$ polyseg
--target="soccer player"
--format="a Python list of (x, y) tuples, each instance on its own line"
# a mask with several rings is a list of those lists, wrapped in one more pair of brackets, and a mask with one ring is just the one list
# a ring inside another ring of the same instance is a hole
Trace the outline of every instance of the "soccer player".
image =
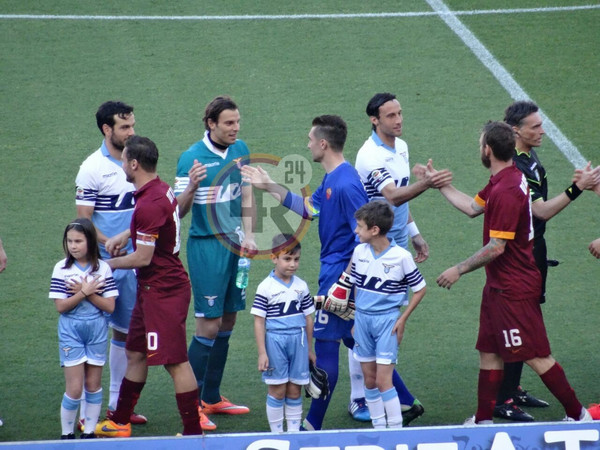
[[(586, 189), (591, 189), (599, 182), (600, 168), (592, 170), (590, 164), (582, 170), (577, 171), (581, 176), (564, 191), (548, 200), (548, 185), (546, 172), (534, 148), (540, 147), (544, 135), (543, 122), (537, 105), (530, 101), (516, 101), (505, 110), (504, 122), (511, 126), (515, 134), (515, 150), (513, 154), (513, 160), (517, 168), (525, 175), (531, 194), (534, 232), (533, 253), (536, 265), (542, 276), (540, 303), (544, 303), (546, 299), (546, 283), (548, 267), (546, 242), (545, 238), (546, 222), (557, 214), (573, 201)], [(533, 416), (523, 410), (518, 406), (543, 407), (548, 406), (547, 402), (533, 396), (521, 388), (520, 381), (524, 362), (505, 363), (504, 372), (504, 380), (500, 389), (494, 414), (497, 417), (515, 421), (529, 422), (534, 420)]]
[[(174, 189), (180, 206), (180, 218), (191, 211), (192, 217), (187, 246), (187, 257), (193, 291), (196, 328), (189, 347), (189, 358), (197, 380), (203, 414), (247, 414), (250, 408), (232, 403), (219, 392), (228, 354), (230, 340), (238, 312), (245, 309), (245, 290), (236, 287), (235, 278), (240, 255), (256, 250), (253, 229), (254, 218), (256, 214), (252, 186), (242, 184), (239, 168), (248, 159), (249, 151), (247, 145), (237, 138), (240, 127), (240, 112), (235, 102), (227, 96), (218, 96), (206, 106), (204, 117), (205, 132), (202, 140), (197, 142), (181, 155), (178, 162)], [(205, 416), (202, 417), (204, 429), (217, 427)], [(245, 236), (239, 243), (236, 231), (243, 227)]]
[(137, 269), (138, 292), (126, 345), (128, 363), (127, 370), (120, 389), (117, 407), (111, 418), (97, 424), (96, 435), (108, 437), (127, 437), (131, 435), (130, 417), (147, 379), (148, 366), (163, 365), (173, 379), (178, 409), (182, 419), (184, 435), (202, 434), (199, 415), (198, 390), (193, 371), (188, 361), (186, 343), (186, 321), (191, 295), (190, 283), (186, 272), (178, 256), (180, 247), (180, 226), (177, 200), (171, 188), (159, 178), (156, 172), (158, 149), (150, 139), (133, 135), (128, 141), (122, 155), (122, 164), (127, 180), (135, 186), (135, 206), (130, 229), (107, 241), (107, 250), (113, 255), (118, 254), (131, 238), (134, 243), (134, 252), (107, 260), (112, 269)]
[[(100, 105), (96, 113), (97, 126), (104, 137), (101, 147), (85, 159), (80, 168), (76, 178), (76, 204), (78, 217), (84, 217), (92, 220), (96, 228), (100, 247), (101, 258), (105, 260), (112, 256), (105, 249), (106, 241), (129, 228), (134, 207), (133, 196), (134, 186), (127, 181), (121, 166), (121, 155), (127, 140), (134, 135), (135, 117), (133, 111), (133, 107), (119, 101), (108, 101)], [(132, 311), (135, 303), (137, 282), (133, 270), (121, 270), (113, 275), (119, 292), (114, 311), (110, 316), (109, 325), (112, 329), (109, 358), (110, 380), (108, 415), (115, 408), (121, 383), (124, 376), (127, 364), (125, 345)], [(134, 424), (144, 424), (148, 420), (142, 415), (133, 413), (130, 421)], [(130, 241), (121, 251), (128, 253), (133, 251), (132, 245)], [(86, 409), (82, 403), (82, 412)]]
[[(426, 291), (425, 282), (410, 253), (388, 238), (387, 234), (393, 225), (394, 213), (386, 201), (373, 201), (362, 206), (355, 214), (357, 222), (356, 231), (361, 243), (355, 248), (351, 261), (346, 270), (353, 282), (355, 294), (354, 358), (360, 361), (365, 381), (366, 400), (374, 428), (401, 428), (403, 423), (400, 400), (393, 383), (393, 372), (397, 360), (398, 348), (403, 338), (406, 322), (408, 318), (424, 297)], [(400, 307), (404, 302), (409, 285), (414, 293), (406, 309), (400, 314)]]
[(272, 432), (282, 432), (284, 417), (287, 425), (287, 431), (299, 431), (302, 418), (302, 386), (309, 384), (309, 358), (314, 363), (316, 358), (312, 349), (313, 321), (312, 314), (315, 308), (306, 282), (295, 275), (298, 268), (301, 254), (301, 245), (289, 234), (279, 234), (274, 237), (272, 243), (273, 253), (271, 257), (274, 267), (268, 277), (259, 284), (251, 311), (254, 316), (254, 329), (258, 350), (258, 370), (262, 372), (262, 378), (268, 387), (266, 406), (267, 418)]
[[(401, 139), (403, 123), (402, 107), (394, 94), (388, 93), (377, 93), (369, 101), (366, 108), (366, 113), (372, 125), (372, 132), (358, 152), (355, 165), (370, 201), (377, 200), (385, 200), (392, 206), (394, 213), (394, 223), (388, 234), (404, 249), (408, 249), (408, 238), (410, 237), (416, 253), (415, 262), (423, 262), (428, 258), (429, 250), (427, 242), (423, 239), (409, 210), (409, 201), (430, 188), (439, 188), (450, 183), (452, 179), (452, 173), (447, 170), (441, 170), (434, 173), (426, 172), (422, 180), (409, 184), (410, 172), (408, 147), (405, 141)], [(404, 412), (404, 424), (406, 425), (424, 413), (424, 409), (420, 402), (411, 394), (399, 377), (395, 382)], [(401, 304), (406, 305), (408, 301), (407, 295)]]
[[(284, 206), (307, 218), (319, 217), (319, 236), (321, 244), (320, 259), (319, 286), (318, 295), (326, 295), (330, 287), (334, 284), (349, 262), (354, 248), (358, 244), (353, 230), (356, 226), (354, 212), (368, 200), (356, 170), (344, 159), (343, 150), (347, 135), (347, 125), (340, 116), (324, 115), (314, 118), (308, 137), (308, 145), (313, 161), (320, 163), (325, 170), (326, 174), (317, 190), (307, 199), (290, 192), (284, 187), (274, 183), (266, 171), (260, 167), (243, 166), (242, 173), (245, 181), (251, 182), (253, 186), (267, 191)], [(330, 395), (325, 399), (312, 399), (309, 413), (304, 421), (304, 428), (311, 430), (320, 430), (333, 392), (337, 383), (339, 370), (339, 352), (340, 340), (350, 351), (355, 344), (351, 334), (353, 321), (341, 318), (336, 314), (320, 309), (316, 314), (314, 331), (317, 366), (327, 371)], [(352, 398), (364, 398), (364, 387), (360, 367), (358, 367), (359, 382), (353, 380), (351, 386)], [(366, 406), (363, 402), (361, 406), (366, 410), (366, 420), (370, 420)]]
[[(486, 282), (483, 292), (478, 337), (476, 346), (480, 356), (477, 412), (465, 424), (491, 424), (497, 395), (503, 378), (504, 363), (523, 361), (537, 373), (553, 395), (558, 399), (565, 409), (567, 420), (582, 421), (592, 420), (589, 414), (579, 401), (570, 385), (560, 364), (552, 357), (539, 301), (542, 283), (540, 273), (535, 264), (532, 249), (533, 231), (531, 217), (531, 199), (526, 178), (513, 163), (515, 140), (513, 128), (502, 122), (489, 122), (483, 129), (480, 139), (480, 154), (483, 165), (490, 170), (491, 176), (488, 185), (477, 194), (474, 199), (450, 185), (439, 190), (452, 205), (471, 218), (484, 213), (484, 228), (483, 247), (469, 258), (446, 270), (437, 278), (437, 285), (448, 289), (459, 280), (462, 275), (485, 266)], [(430, 163), (428, 170), (434, 168)]]

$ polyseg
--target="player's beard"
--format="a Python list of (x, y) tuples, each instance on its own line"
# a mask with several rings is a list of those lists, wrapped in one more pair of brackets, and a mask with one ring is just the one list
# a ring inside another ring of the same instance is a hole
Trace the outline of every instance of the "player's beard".
[(114, 135), (113, 134), (110, 138), (110, 141), (113, 147), (122, 152), (125, 146), (126, 141), (122, 141), (116, 140)]
[(489, 157), (482, 150), (481, 155), (481, 161), (484, 167), (488, 169), (491, 167), (491, 161)]

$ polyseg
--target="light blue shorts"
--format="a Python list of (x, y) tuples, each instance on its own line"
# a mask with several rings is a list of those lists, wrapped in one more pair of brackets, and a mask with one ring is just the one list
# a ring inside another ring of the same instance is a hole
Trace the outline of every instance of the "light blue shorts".
[(119, 294), (115, 301), (115, 308), (112, 314), (108, 315), (109, 326), (114, 329), (123, 333), (127, 334), (128, 332), (131, 316), (136, 299), (137, 281), (134, 270), (114, 270), (113, 275)]
[(266, 349), (269, 360), (269, 365), (270, 369), (262, 374), (263, 381), (268, 385), (279, 385), (287, 383), (289, 381), (297, 385), (306, 385), (309, 381), (308, 346), (306, 334), (304, 329), (296, 328), (288, 330), (267, 330), (265, 339)]
[(377, 314), (372, 314), (362, 313), (357, 310), (355, 314), (354, 331), (354, 337), (355, 343), (353, 351), (356, 360), (363, 362), (375, 361), (379, 364), (395, 364), (397, 361), (398, 347), (397, 334), (392, 334), (392, 330), (399, 316), (399, 312), (396, 307), (388, 312)]
[(99, 315), (95, 318), (89, 319), (78, 319), (60, 315), (58, 324), (59, 354), (61, 367), (70, 367), (85, 363), (98, 366), (103, 366), (106, 361), (107, 351), (108, 329), (106, 321), (103, 315)]

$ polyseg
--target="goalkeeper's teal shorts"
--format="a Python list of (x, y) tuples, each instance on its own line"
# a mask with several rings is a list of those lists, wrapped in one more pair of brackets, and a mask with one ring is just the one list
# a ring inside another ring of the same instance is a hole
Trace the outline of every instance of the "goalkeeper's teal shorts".
[(220, 240), (215, 237), (189, 237), (187, 244), (187, 259), (194, 300), (195, 317), (215, 318), (222, 317), (224, 313), (231, 313), (244, 310), (246, 301), (245, 291), (236, 287), (235, 280), (239, 256), (224, 246)]

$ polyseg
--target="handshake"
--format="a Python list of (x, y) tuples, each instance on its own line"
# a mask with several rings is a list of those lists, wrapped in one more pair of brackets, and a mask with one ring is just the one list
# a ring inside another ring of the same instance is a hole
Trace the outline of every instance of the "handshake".
[(350, 299), (350, 295), (353, 285), (350, 275), (345, 272), (343, 272), (337, 283), (334, 283), (329, 290), (327, 296), (321, 295), (314, 296), (313, 299), (316, 309), (321, 309), (335, 314), (345, 321), (354, 320), (355, 312), (355, 305), (354, 301)]

